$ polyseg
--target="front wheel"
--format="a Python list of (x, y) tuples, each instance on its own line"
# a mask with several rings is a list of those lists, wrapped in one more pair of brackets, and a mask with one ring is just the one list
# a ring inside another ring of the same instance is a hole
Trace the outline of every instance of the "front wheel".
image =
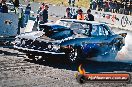
[(26, 54), (26, 57), (27, 55), (29, 59), (35, 60), (35, 55), (31, 54)]
[(116, 55), (117, 57), (118, 50), (116, 45), (112, 45), (108, 50), (108, 51), (105, 52), (102, 56), (108, 59), (108, 60), (115, 61)]

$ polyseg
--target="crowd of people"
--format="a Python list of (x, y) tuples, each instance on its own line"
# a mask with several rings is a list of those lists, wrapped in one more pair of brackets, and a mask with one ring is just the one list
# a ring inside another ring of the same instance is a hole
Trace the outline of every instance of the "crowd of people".
[[(66, 7), (66, 11), (65, 14), (63, 18), (68, 19), (74, 19), (81, 20), (94, 21), (94, 17), (91, 13), (91, 10), (97, 10), (101, 11), (103, 10), (107, 12), (111, 12), (122, 13), (127, 12), (128, 15), (130, 10), (130, 14), (132, 10), (132, 9), (128, 8), (130, 9), (123, 7), (126, 5), (122, 5), (118, 6), (119, 4), (119, 2), (110, 0), (108, 1), (109, 0), (102, 1), (104, 0), (97, 0), (99, 1), (93, 0), (92, 0), (90, 4), (90, 8), (88, 9), (87, 10), (87, 14), (84, 15), (84, 13), (80, 7), (79, 7), (77, 11), (74, 9), (68, 7), (67, 9)], [(42, 23), (47, 23), (48, 21), (48, 10), (49, 6), (44, 3), (42, 3), (37, 12), (37, 24)], [(21, 12), (19, 13), (21, 13), (19, 17), (19, 20), (20, 24), (18, 25), (22, 25), (19, 27), (23, 27), (21, 28), (25, 27), (30, 17), (31, 7), (29, 3), (26, 7), (25, 11), (23, 11), (23, 8), (21, 8)], [(6, 4), (6, 0), (2, 0), (0, 3), (0, 12), (4, 13), (8, 13), (8, 6)], [(15, 12), (17, 12), (17, 10), (19, 7), (19, 0), (10, 0), (13, 2), (14, 6)], [(75, 4), (75, 0), (69, 0), (69, 5), (73, 4), (71, 5)], [(123, 4), (122, 2), (121, 4)], [(126, 9), (128, 10), (125, 10)]]
[(38, 11), (37, 12), (37, 24), (38, 22), (41, 23), (47, 23), (48, 21), (48, 10), (49, 6), (44, 3), (43, 2), (41, 6), (40, 6)]
[[(74, 9), (72, 9), (68, 7), (67, 6), (66, 11), (64, 17), (61, 18), (68, 19), (74, 19), (81, 20), (94, 21), (94, 17), (91, 13), (91, 10), (89, 9), (87, 10), (87, 14), (84, 14), (81, 8), (79, 7), (77, 11)], [(49, 22), (48, 21), (48, 10), (49, 6), (44, 3), (42, 3), (37, 12), (37, 24), (41, 24)]]
[(108, 12), (117, 13), (129, 15), (132, 15), (132, 0), (91, 0), (90, 3), (90, 8), (93, 10), (103, 11)]
[[(30, 4), (27, 5), (24, 12), (23, 6), (22, 8), (20, 5), (19, 0), (10, 0), (9, 2), (13, 4), (14, 8), (13, 6), (14, 9), (13, 9), (15, 13), (15, 14), (19, 14), (18, 19), (19, 20), (18, 23), (18, 30), (19, 30), (20, 30), (20, 26), (22, 28), (26, 27), (28, 21), (30, 17), (31, 8)], [(8, 13), (10, 8), (9, 8), (7, 4), (7, 0), (1, 0), (0, 3), (0, 13)], [(20, 31), (17, 31), (19, 32), (20, 32)]]
[[(100, 11), (109, 12), (123, 14), (128, 15), (132, 15), (132, 0), (90, 0), (90, 9), (92, 10), (96, 10)], [(74, 7), (76, 2), (79, 2), (79, 0), (68, 0), (69, 6), (73, 6)]]
[(68, 6), (68, 8), (66, 8), (66, 12), (64, 16), (65, 19), (74, 19), (81, 20), (94, 21), (94, 16), (91, 14), (91, 10), (89, 9), (87, 10), (87, 14), (84, 15), (83, 10), (79, 7), (77, 11), (76, 12), (74, 8), (73, 11), (71, 11), (72, 9), (71, 10)]
[[(84, 14), (81, 8), (78, 8), (78, 10), (76, 12), (75, 9), (72, 9), (68, 7), (67, 6), (66, 11), (64, 17), (61, 18), (68, 19), (74, 19), (81, 20), (94, 21), (94, 17), (91, 13), (91, 10), (89, 9), (87, 10), (87, 14), (84, 15)], [(45, 5), (45, 3), (41, 3), (43, 4), (40, 6), (38, 11), (37, 12), (38, 16), (37, 14), (37, 24), (38, 22), (41, 23), (47, 23), (48, 21), (48, 7), (49, 9), (48, 5)]]

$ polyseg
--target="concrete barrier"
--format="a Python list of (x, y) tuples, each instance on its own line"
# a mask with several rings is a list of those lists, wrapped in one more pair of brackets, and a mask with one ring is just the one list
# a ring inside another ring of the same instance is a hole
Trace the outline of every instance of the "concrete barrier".
[(104, 22), (108, 24), (112, 27), (120, 28), (121, 29), (130, 30), (131, 32), (132, 28), (132, 16), (129, 15), (119, 14), (107, 12), (96, 11), (92, 11), (92, 13), (95, 17), (95, 21)]
[[(104, 22), (111, 26), (112, 27), (114, 27), (127, 30), (132, 30), (132, 16), (129, 15), (119, 14), (108, 12), (104, 12), (92, 10), (92, 13), (95, 17), (95, 21)], [(56, 6), (50, 5), (49, 12), (49, 14), (56, 16), (63, 17), (65, 15), (65, 11), (66, 7), (63, 6), (59, 7), (61, 6)], [(86, 13), (87, 9), (88, 8), (82, 8), (83, 12)], [(77, 7), (69, 7), (76, 10), (77, 10)]]

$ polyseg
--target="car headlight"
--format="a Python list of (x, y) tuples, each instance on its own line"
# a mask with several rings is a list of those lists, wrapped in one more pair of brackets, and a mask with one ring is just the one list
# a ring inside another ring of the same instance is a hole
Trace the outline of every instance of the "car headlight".
[(17, 38), (16, 38), (14, 43), (16, 44), (20, 44), (21, 43), (21, 39)]
[(22, 40), (22, 45), (25, 45), (26, 41), (25, 43), (25, 40)]
[(60, 49), (60, 46), (58, 45), (53, 45), (53, 50), (57, 50), (56, 51)]
[(48, 46), (48, 49), (51, 49), (52, 47), (52, 45), (50, 43)]

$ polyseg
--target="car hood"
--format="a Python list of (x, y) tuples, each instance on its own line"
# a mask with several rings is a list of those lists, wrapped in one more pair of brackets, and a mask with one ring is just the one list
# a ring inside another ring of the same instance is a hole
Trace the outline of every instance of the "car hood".
[(43, 35), (45, 33), (41, 31), (32, 31), (32, 32), (21, 34), (15, 37), (18, 38), (30, 39), (34, 40), (39, 37)]
[(41, 38), (37, 38), (36, 40), (41, 41), (52, 43), (59, 43), (69, 40), (79, 38), (87, 38), (87, 36), (81, 35), (73, 35), (69, 37), (61, 40), (58, 40), (52, 39), (46, 36), (42, 36)]

